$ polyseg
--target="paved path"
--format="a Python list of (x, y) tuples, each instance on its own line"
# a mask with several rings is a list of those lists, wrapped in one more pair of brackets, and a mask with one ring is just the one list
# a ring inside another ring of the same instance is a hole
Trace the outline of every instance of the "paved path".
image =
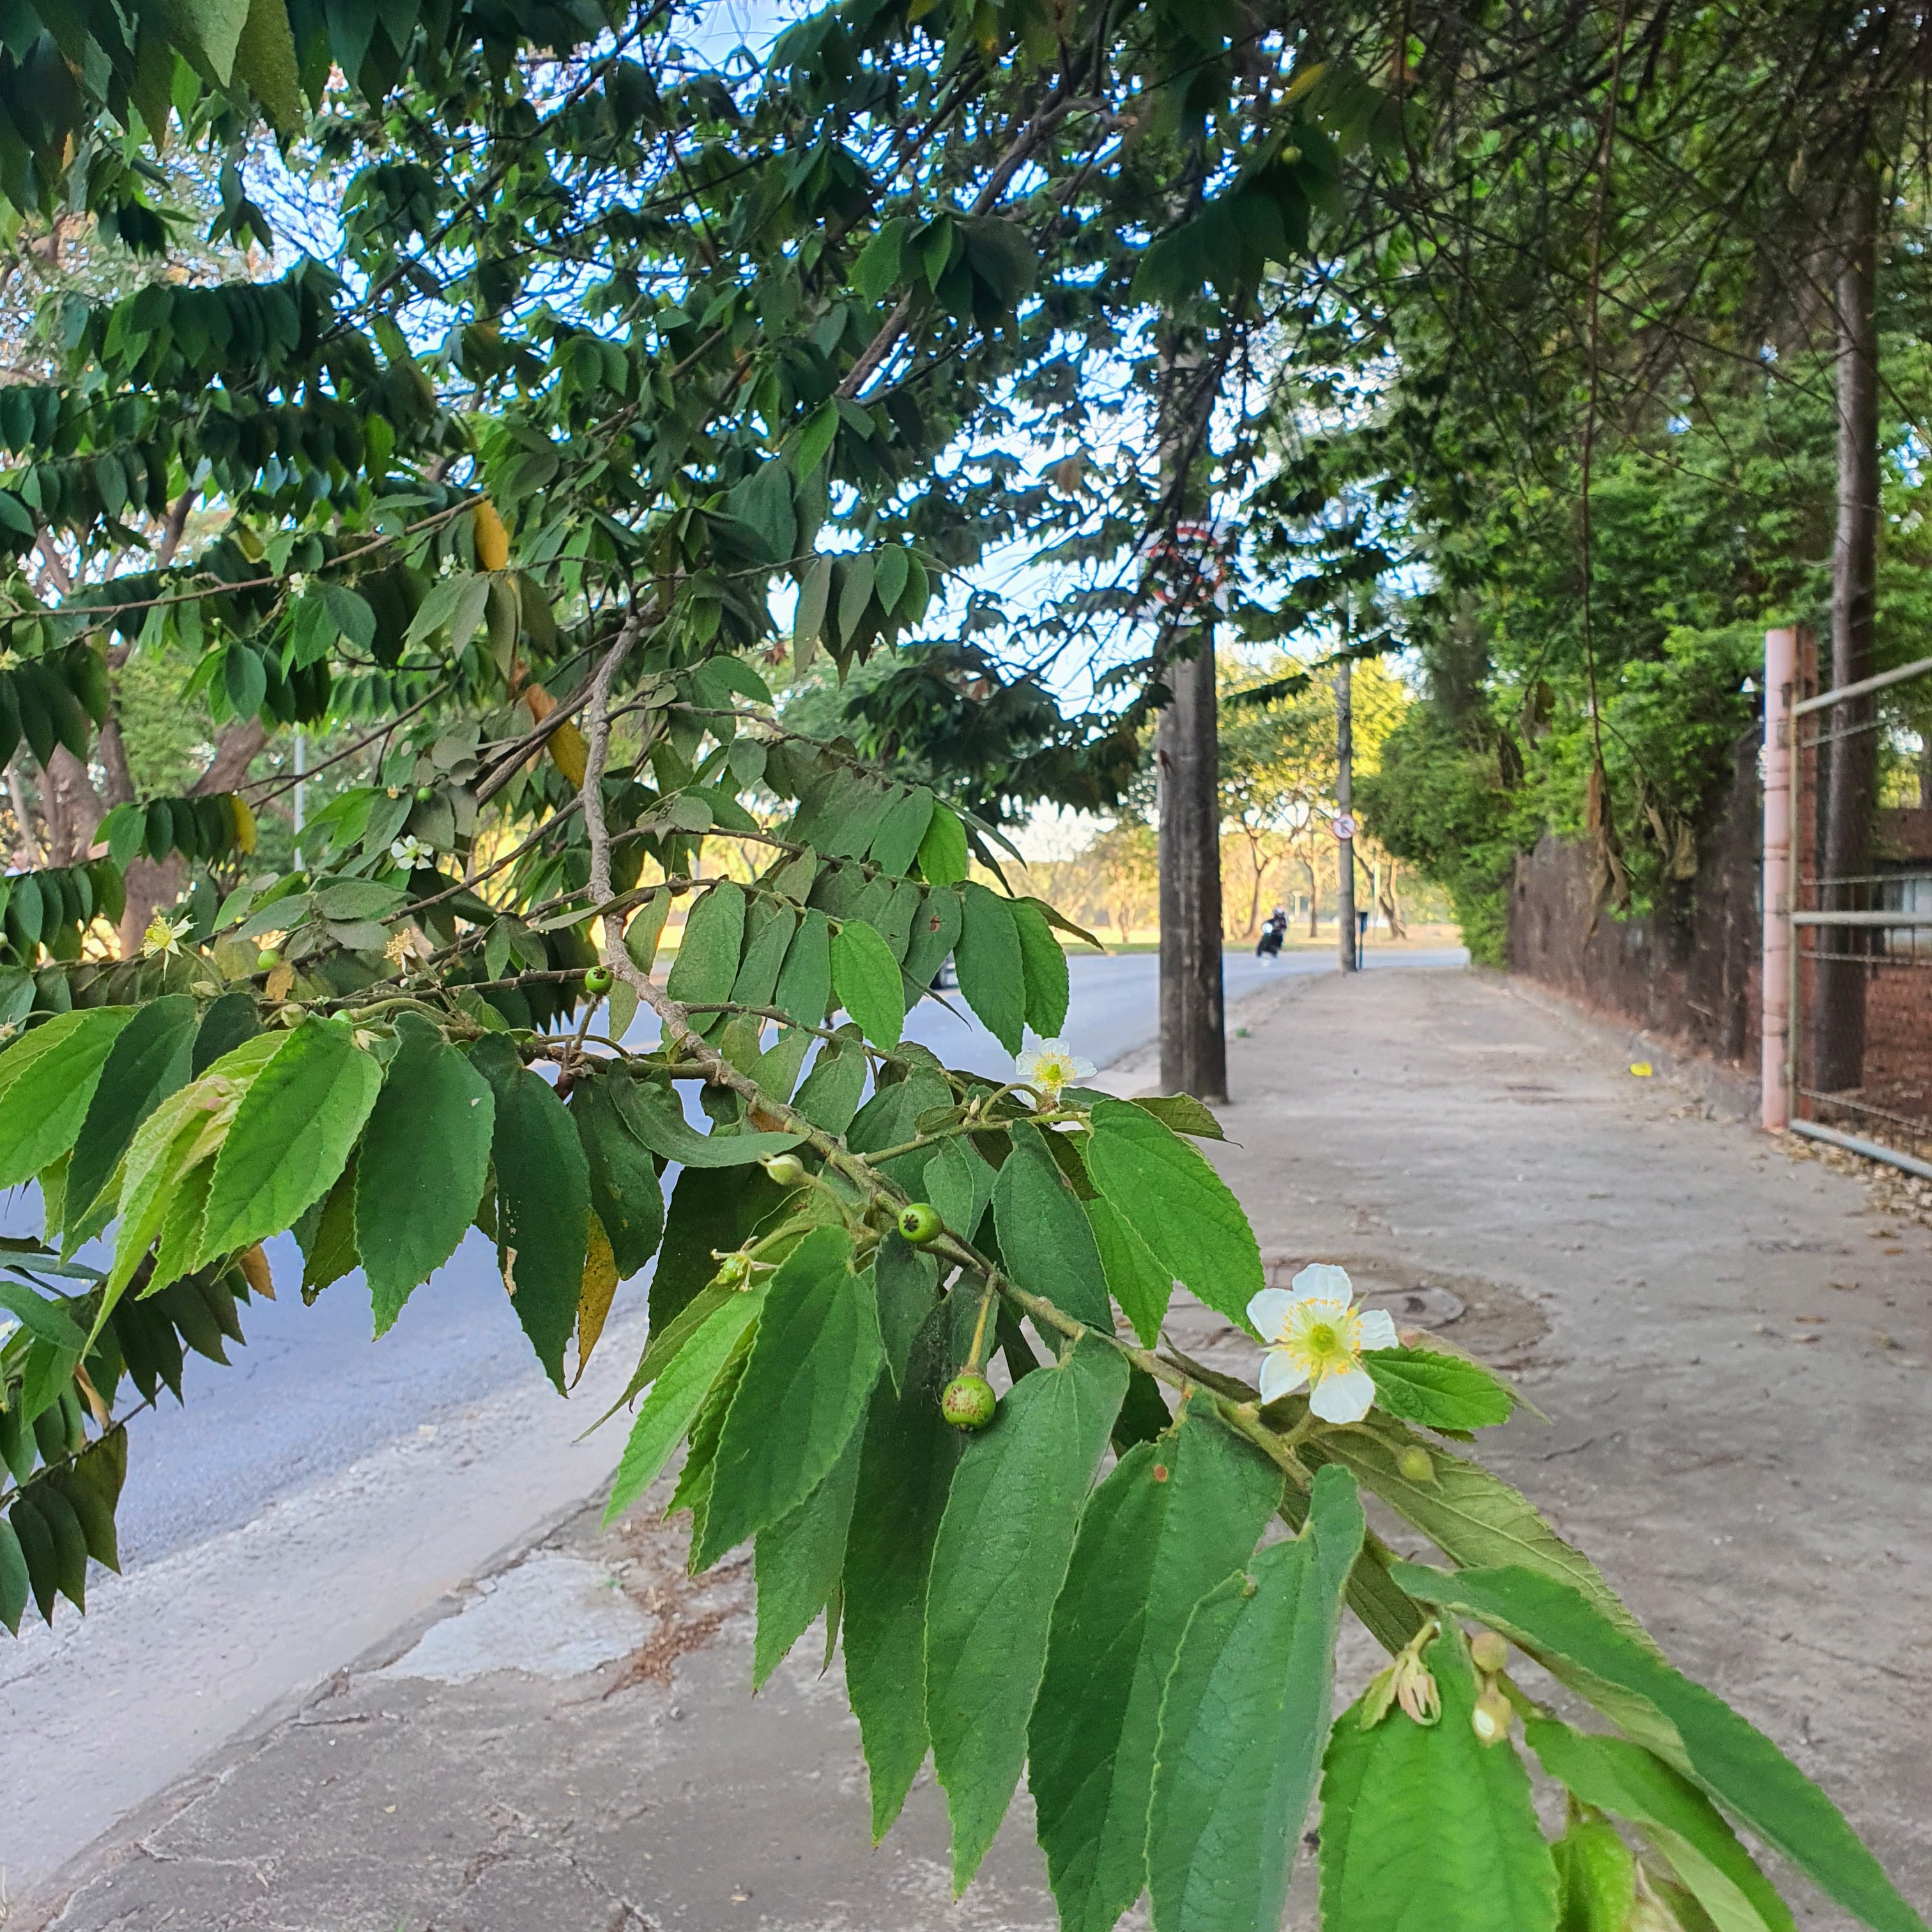
[[(1673, 1655), (1761, 1723), (1836, 1796), (1922, 1910), (1932, 1902), (1932, 1764), (1923, 1748), (1932, 1678), (1932, 1454), (1927, 1435), (1932, 1313), (1926, 1233), (1880, 1216), (1857, 1180), (1794, 1162), (1745, 1126), (1710, 1120), (1664, 1082), (1633, 1080), (1612, 1046), (1484, 978), (1416, 972), (1293, 982), (1232, 1046), (1232, 1147), (1216, 1151), (1278, 1264), (1336, 1258), (1384, 1290), (1438, 1289), (1466, 1305), (1450, 1336), (1513, 1370), (1555, 1421), (1516, 1420), (1490, 1444), (1491, 1456), (1596, 1557)], [(581, 1512), (365, 1652), (361, 1662), (214, 1753), (200, 1776), (154, 1799), (56, 1886), (62, 1932), (298, 1928), (334, 1932), (1046, 1932), (1054, 1922), (1022, 1806), (964, 1900), (946, 1900), (940, 1816), (929, 1786), (877, 1854), (867, 1846), (862, 1775), (836, 1676), (820, 1678), (810, 1639), (756, 1701), (748, 1689), (748, 1588), (742, 1568), (698, 1587), (681, 1580), (678, 1533), (643, 1508), (610, 1537)], [(469, 1448), (502, 1496), (558, 1441), (555, 1406), (478, 1423)], [(96, 1728), (6, 1774), (70, 1796), (112, 1764)], [(1204, 1312), (1178, 1311), (1183, 1346), (1240, 1355), (1245, 1346)], [(185, 1598), (172, 1627), (190, 1648), (231, 1612)], [(368, 1497), (322, 1498), (367, 1527), (394, 1492), (373, 1480)], [(1806, 1932), (1844, 1925), (1798, 1888)], [(0, 1832), (20, 1828), (19, 1787), (0, 1795)], [(1344, 1675), (1358, 1679), (1371, 1660), (1359, 1636), (1346, 1649)], [(352, 1610), (367, 1562), (346, 1570), (338, 1602)], [(1130, 1062), (1108, 1083), (1136, 1091), (1149, 1077)], [(1289, 1923), (1307, 1926), (1305, 1884)]]

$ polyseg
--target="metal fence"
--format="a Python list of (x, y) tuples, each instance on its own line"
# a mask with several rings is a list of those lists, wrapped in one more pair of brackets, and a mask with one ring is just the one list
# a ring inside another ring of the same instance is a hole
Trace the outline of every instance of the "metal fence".
[[(1927, 725), (1932, 722), (1932, 658), (1836, 690), (1818, 692), (1808, 640), (1789, 633), (1790, 680), (1767, 691), (1766, 856), (1766, 1121), (1932, 1178), (1932, 761), (1927, 758)], [(1841, 787), (1855, 794), (1876, 786), (1880, 802), (1869, 844), (1856, 868), (1836, 869), (1846, 842), (1833, 838), (1829, 820), (1834, 763)], [(1772, 1102), (1771, 1040), (1774, 1017), (1784, 1019), (1780, 1095)], [(1781, 908), (1774, 898), (1774, 872), (1781, 858), (1785, 870)], [(1778, 817), (1786, 818), (1783, 854), (1773, 850)], [(1782, 802), (1773, 796), (1780, 777), (1790, 788)], [(1779, 668), (1768, 647), (1767, 684)]]

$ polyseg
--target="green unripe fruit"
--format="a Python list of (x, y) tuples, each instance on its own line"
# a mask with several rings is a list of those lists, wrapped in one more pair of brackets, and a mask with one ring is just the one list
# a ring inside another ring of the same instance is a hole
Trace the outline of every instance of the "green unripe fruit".
[(956, 1428), (970, 1430), (982, 1430), (994, 1420), (997, 1408), (997, 1396), (988, 1382), (976, 1372), (966, 1371), (955, 1377), (942, 1393), (940, 1405), (944, 1420)]
[(804, 1165), (794, 1154), (784, 1154), (766, 1158), (763, 1163), (765, 1172), (773, 1182), (783, 1187), (795, 1187), (802, 1184), (807, 1178)]
[(1472, 1660), (1478, 1670), (1492, 1676), (1506, 1668), (1508, 1660), (1508, 1646), (1504, 1639), (1493, 1631), (1479, 1631), (1470, 1641)]
[(274, 949), (264, 949), (257, 953), (257, 970), (266, 972), (272, 971), (282, 962), (280, 952)]
[(944, 1232), (944, 1221), (936, 1209), (927, 1203), (916, 1202), (906, 1206), (896, 1217), (896, 1227), (902, 1238), (912, 1246), (922, 1246), (929, 1244)]
[(428, 803), (435, 796), (434, 787), (426, 784), (417, 786), (415, 794), (417, 802)]
[(749, 1257), (741, 1252), (734, 1252), (723, 1258), (714, 1278), (718, 1285), (741, 1290), (749, 1283), (752, 1270)]
[(613, 984), (614, 976), (610, 969), (601, 964), (587, 969), (584, 976), (584, 983), (586, 992), (594, 995), (602, 995), (609, 992)]

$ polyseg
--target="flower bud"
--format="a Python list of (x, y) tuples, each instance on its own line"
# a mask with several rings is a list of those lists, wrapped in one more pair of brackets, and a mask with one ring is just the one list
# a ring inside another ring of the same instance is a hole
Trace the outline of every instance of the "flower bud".
[(1439, 1688), (1433, 1676), (1418, 1657), (1406, 1653), (1396, 1664), (1395, 1700), (1405, 1714), (1420, 1726), (1432, 1726), (1440, 1720), (1441, 1702)]
[(1505, 1669), (1509, 1658), (1508, 1642), (1496, 1633), (1487, 1630), (1478, 1632), (1471, 1642), (1471, 1655), (1477, 1669), (1486, 1675), (1493, 1676)]
[(1397, 1472), (1407, 1481), (1434, 1484), (1437, 1480), (1432, 1460), (1427, 1450), (1418, 1445), (1411, 1445), (1400, 1450), (1396, 1458)]
[(752, 1272), (750, 1258), (742, 1252), (734, 1252), (724, 1256), (713, 1279), (718, 1285), (734, 1288), (742, 1288), (748, 1284)]
[(789, 1188), (800, 1186), (806, 1179), (806, 1169), (795, 1154), (783, 1154), (766, 1157), (762, 1164), (769, 1178), (778, 1186)]
[(1478, 1697), (1472, 1712), (1472, 1725), (1480, 1742), (1487, 1746), (1505, 1741), (1510, 1735), (1513, 1713), (1508, 1696), (1492, 1685)]

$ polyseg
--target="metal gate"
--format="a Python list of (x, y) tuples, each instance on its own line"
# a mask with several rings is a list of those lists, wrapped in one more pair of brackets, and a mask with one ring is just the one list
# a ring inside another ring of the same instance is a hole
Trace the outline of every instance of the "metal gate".
[[(1804, 634), (1784, 630), (1767, 635), (1765, 885), (1765, 1122), (1932, 1178), (1932, 658), (1833, 691), (1817, 691), (1814, 648)], [(1845, 867), (1834, 856), (1828, 821), (1834, 762), (1848, 791), (1876, 787), (1878, 804), (1869, 849), (1862, 863)]]

